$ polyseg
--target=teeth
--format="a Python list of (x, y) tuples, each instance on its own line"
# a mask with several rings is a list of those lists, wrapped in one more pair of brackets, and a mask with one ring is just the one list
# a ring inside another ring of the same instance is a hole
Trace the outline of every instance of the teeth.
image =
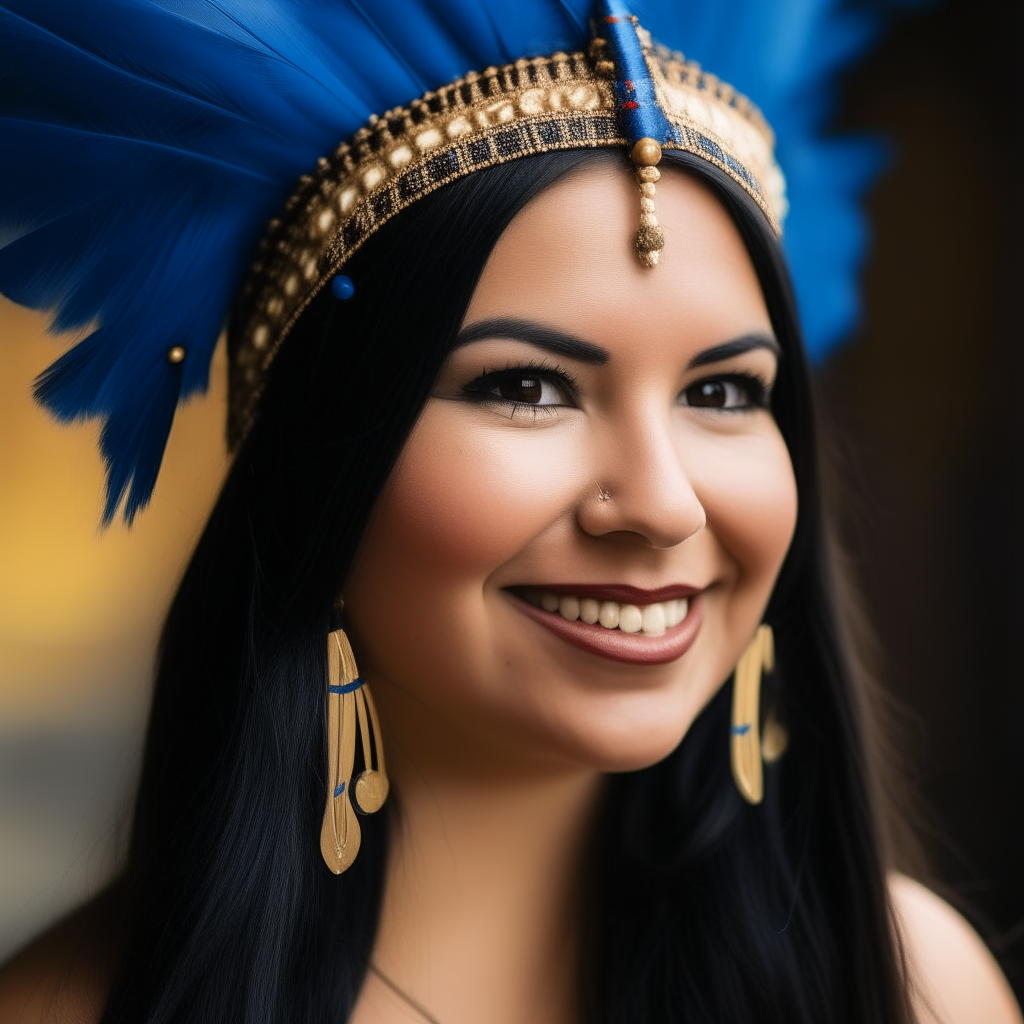
[(686, 617), (688, 613), (688, 599), (679, 599), (671, 603), (674, 607), (670, 614), (667, 614), (667, 628), (671, 628), (683, 621)]
[(639, 607), (634, 605), (626, 604), (620, 607), (618, 619), (618, 625), (620, 630), (627, 633), (636, 633), (640, 631), (643, 620), (643, 613)]
[(614, 629), (618, 627), (619, 623), (620, 607), (619, 603), (610, 601), (606, 601), (601, 604), (598, 620), (603, 627), (610, 629)]
[(657, 636), (665, 633), (668, 614), (664, 604), (659, 603), (644, 607), (642, 614), (642, 630), (645, 634)]
[(642, 633), (649, 636), (660, 636), (684, 620), (688, 612), (688, 599), (681, 599), (648, 605), (643, 607), (611, 601), (601, 601), (591, 598), (580, 598), (570, 595), (559, 595), (539, 590), (529, 590), (522, 595), (532, 604), (552, 613), (556, 612), (569, 621), (580, 620), (588, 624), (600, 623), (606, 629), (618, 629), (629, 634)]

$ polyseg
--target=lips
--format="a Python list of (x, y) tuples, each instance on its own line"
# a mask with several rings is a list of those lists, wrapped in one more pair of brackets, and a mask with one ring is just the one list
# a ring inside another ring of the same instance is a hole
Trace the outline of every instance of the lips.
[(635, 664), (663, 664), (681, 657), (695, 641), (701, 622), (701, 603), (698, 588), (682, 585), (646, 590), (625, 585), (547, 585), (541, 588), (517, 588), (508, 592), (520, 610), (572, 645), (610, 659)]

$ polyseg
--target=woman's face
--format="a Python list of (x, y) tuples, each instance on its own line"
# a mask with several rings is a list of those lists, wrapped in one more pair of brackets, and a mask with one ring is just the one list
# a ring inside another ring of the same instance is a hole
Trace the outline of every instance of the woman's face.
[(638, 189), (625, 170), (604, 164), (587, 168), (537, 197), (516, 217), (495, 246), (472, 300), (459, 338), (378, 502), (343, 595), (362, 671), (373, 685), (391, 751), (434, 742), (437, 754), (456, 749), (499, 761), (557, 762), (605, 770), (633, 770), (666, 757), (728, 676), (760, 620), (796, 525), (797, 492), (787, 449), (768, 408), (779, 353), (758, 281), (740, 236), (723, 207), (698, 180), (670, 168), (657, 186), (657, 209), (667, 240), (659, 267), (643, 269), (631, 244), (640, 218)]

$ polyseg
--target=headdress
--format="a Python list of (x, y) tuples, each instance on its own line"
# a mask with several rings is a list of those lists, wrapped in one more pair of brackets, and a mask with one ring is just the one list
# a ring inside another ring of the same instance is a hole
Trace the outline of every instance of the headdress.
[[(104, 417), (101, 446), (108, 469), (107, 522), (124, 499), (128, 521), (149, 500), (177, 402), (206, 386), (212, 351), (232, 304), (230, 438), (238, 440), (251, 423), (265, 370), (302, 309), (379, 226), (428, 192), (477, 169), (547, 150), (619, 146), (632, 153), (640, 188), (637, 254), (652, 266), (664, 241), (653, 206), (661, 148), (686, 150), (716, 165), (747, 191), (777, 231), (786, 212), (783, 178), (773, 154), (773, 134), (756, 106), (691, 60), (656, 44), (619, 0), (592, 8), (589, 0), (394, 0), (373, 10), (350, 0), (9, 0), (0, 13), (0, 291), (18, 303), (53, 310), (53, 329), (96, 328), (40, 377), (35, 394), (58, 418)], [(852, 279), (862, 243), (854, 199), (877, 161), (873, 147), (828, 144), (814, 137), (822, 112), (807, 98), (865, 38), (865, 27), (836, 12), (837, 0), (726, 3), (722, 0), (670, 4), (661, 0), (641, 12), (655, 39), (682, 44), (720, 74), (758, 84), (762, 104), (775, 109), (780, 151), (797, 211), (787, 232), (812, 347), (825, 348), (846, 330), (852, 315)], [(817, 282), (801, 276), (800, 253), (812, 254)]]

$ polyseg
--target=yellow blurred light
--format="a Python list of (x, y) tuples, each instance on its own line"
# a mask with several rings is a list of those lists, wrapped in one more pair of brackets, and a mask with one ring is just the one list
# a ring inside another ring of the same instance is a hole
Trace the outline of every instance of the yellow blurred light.
[(166, 609), (219, 490), (228, 465), (224, 439), (226, 404), (226, 355), (222, 338), (215, 357), (209, 393), (188, 403), (177, 414), (153, 500), (130, 529), (118, 521), (106, 530), (100, 528), (104, 475), (97, 444), (100, 423), (59, 424), (31, 399), (31, 381), (77, 338), (46, 334), (47, 315), (20, 308), (0, 297), (0, 712), (6, 732), (14, 720), (37, 724), (136, 713), (145, 703), (153, 654)]

